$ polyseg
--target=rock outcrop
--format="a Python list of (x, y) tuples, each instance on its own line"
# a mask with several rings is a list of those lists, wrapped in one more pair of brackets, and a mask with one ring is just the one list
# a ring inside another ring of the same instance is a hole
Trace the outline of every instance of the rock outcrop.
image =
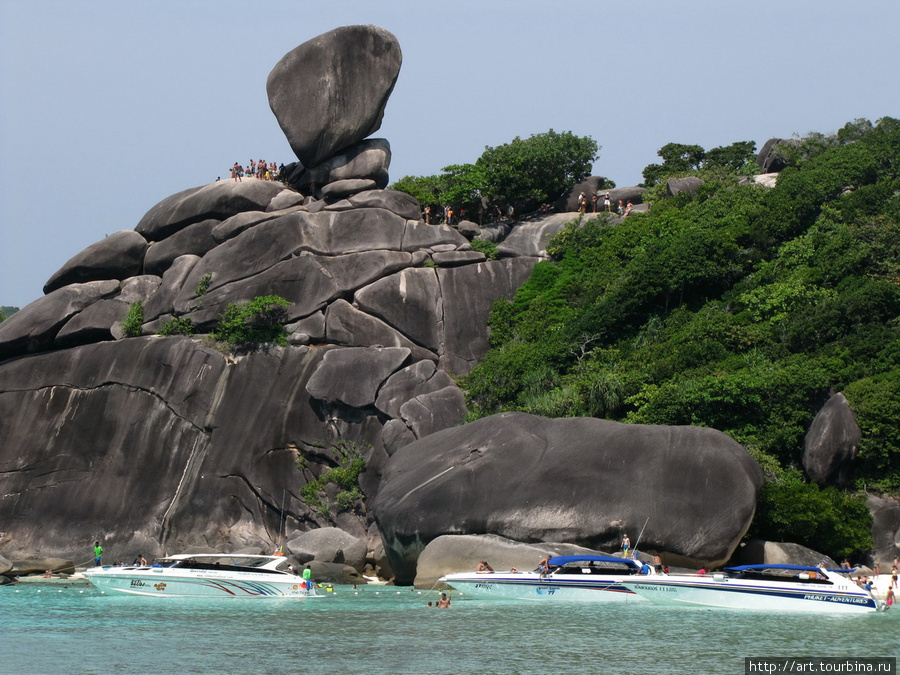
[(763, 478), (761, 469), (741, 446), (721, 432), (706, 428), (629, 425), (591, 418), (547, 419), (519, 413), (502, 413), (457, 428), (447, 429), (395, 451), (385, 467), (381, 486), (372, 508), (399, 583), (413, 582), (417, 557), (429, 542), (444, 534), (495, 534), (525, 543), (563, 541), (591, 548), (615, 549), (626, 531), (634, 538), (643, 527), (640, 550), (656, 553), (672, 564), (716, 565), (727, 561), (750, 524)]
[(757, 164), (761, 173), (777, 173), (784, 169), (787, 165), (779, 153), (778, 148), (783, 145), (799, 145), (800, 141), (796, 139), (791, 139), (771, 138), (762, 147), (757, 156)]
[(668, 196), (674, 196), (682, 192), (687, 192), (694, 195), (703, 183), (702, 179), (692, 176), (679, 178), (669, 178), (666, 182), (666, 190)]
[(477, 569), (479, 562), (487, 561), (495, 571), (515, 569), (521, 571), (531, 571), (538, 567), (538, 562), (548, 555), (605, 554), (599, 551), (564, 543), (544, 542), (528, 545), (495, 535), (443, 535), (431, 541), (423, 550), (417, 561), (417, 572), (413, 585), (419, 588), (430, 589), (440, 586), (439, 577), (452, 572), (470, 572)]
[[(872, 533), (874, 542), (874, 559), (883, 563), (900, 557), (900, 500), (885, 496), (878, 497), (870, 495), (867, 499), (867, 505), (873, 519)], [(886, 571), (889, 567), (883, 564), (882, 571)]]
[(856, 417), (845, 396), (840, 392), (830, 398), (815, 417), (805, 437), (802, 463), (807, 476), (819, 485), (845, 485), (849, 477), (862, 433), (856, 421)]
[(824, 561), (829, 568), (838, 568), (838, 563), (824, 554), (795, 543), (785, 542), (776, 542), (757, 539), (751, 539), (737, 549), (731, 563), (735, 565), (756, 564), (786, 564), (810, 566), (818, 566)]
[(398, 76), (402, 61), (399, 44), (394, 36), (384, 29), (374, 26), (345, 26), (331, 31), (306, 42), (285, 55), (270, 73), (266, 85), (270, 106), (298, 159), (308, 168), (315, 167), (337, 153), (365, 139), (380, 128), (386, 104)]
[[(365, 566), (410, 584), (423, 547), (445, 534), (498, 534), (526, 544), (595, 548), (617, 542), (622, 532), (648, 524), (640, 546), (680, 561), (725, 561), (749, 523), (761, 479), (759, 469), (740, 447), (720, 433), (706, 429), (625, 426), (599, 420), (550, 420), (507, 414), (462, 427), (467, 405), (454, 377), (468, 373), (489, 350), (487, 318), (496, 299), (512, 297), (545, 253), (547, 238), (574, 215), (557, 214), (544, 221), (479, 229), (499, 244), (501, 259), (487, 260), (458, 229), (422, 222), (420, 204), (409, 195), (386, 189), (391, 148), (385, 139), (367, 139), (378, 127), (402, 60), (395, 38), (379, 27), (350, 25), (314, 39), (285, 56), (268, 77), (269, 102), (301, 163), (286, 168), (286, 181), (221, 181), (180, 191), (151, 208), (132, 231), (117, 233), (73, 256), (47, 283), (45, 295), (0, 324), (0, 412), (4, 441), (0, 448), (0, 548), (7, 557), (86, 558), (98, 538), (113, 561), (189, 549), (268, 550), (283, 544), (313, 567), (314, 576), (356, 581)], [(285, 297), (288, 346), (264, 344), (237, 350), (217, 344), (209, 335), (229, 305), (271, 295)], [(352, 457), (366, 461), (355, 489), (325, 479)], [(143, 336), (127, 338), (120, 322), (140, 303)], [(161, 337), (175, 319), (191, 324), (198, 337)], [(378, 504), (377, 523), (367, 504)]]

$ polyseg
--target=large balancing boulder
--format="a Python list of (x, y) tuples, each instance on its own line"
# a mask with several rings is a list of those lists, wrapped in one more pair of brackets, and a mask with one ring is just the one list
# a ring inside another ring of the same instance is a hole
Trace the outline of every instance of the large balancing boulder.
[(521, 413), (502, 413), (459, 427), (446, 429), (397, 450), (387, 462), (373, 508), (398, 584), (413, 583), (418, 555), (430, 541), (444, 534), (493, 534), (524, 542), (566, 542), (597, 549), (615, 549), (626, 532), (635, 542), (640, 534), (640, 550), (661, 555), (671, 564), (718, 565), (728, 560), (750, 524), (764, 476), (759, 466), (739, 444), (719, 431), (701, 427), (632, 425), (591, 418), (548, 419)]
[(306, 42), (285, 55), (273, 69), (267, 78), (267, 91), (270, 106), (296, 155), (306, 167), (314, 167), (339, 151), (359, 142), (379, 129), (386, 104), (398, 76), (402, 59), (399, 44), (395, 36), (382, 28), (370, 25), (340, 27)]

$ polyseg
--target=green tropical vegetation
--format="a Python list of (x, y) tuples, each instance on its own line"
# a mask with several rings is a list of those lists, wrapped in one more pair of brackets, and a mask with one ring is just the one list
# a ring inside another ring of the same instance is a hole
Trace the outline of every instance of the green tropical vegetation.
[(191, 319), (187, 317), (174, 317), (169, 320), (164, 322), (158, 334), (164, 336), (172, 336), (181, 335), (191, 337), (196, 333), (197, 328)]
[[(452, 207), (469, 219), (479, 220), (488, 205), (494, 205), (504, 214), (510, 206), (518, 213), (534, 211), (542, 202), (552, 202), (565, 191), (588, 176), (599, 151), (597, 143), (589, 137), (579, 137), (569, 132), (556, 132), (552, 129), (545, 133), (533, 135), (526, 139), (514, 138), (511, 142), (495, 147), (486, 147), (484, 153), (472, 164), (459, 164), (445, 167), (440, 175), (424, 176), (405, 176), (391, 185), (391, 189), (402, 191), (414, 196), (422, 206), (429, 206), (436, 211), (446, 206)], [(615, 187), (611, 182), (606, 187)]]
[[(471, 419), (509, 409), (553, 417), (592, 416), (633, 423), (709, 426), (731, 435), (758, 460), (768, 478), (750, 534), (804, 544), (834, 556), (856, 555), (871, 548), (870, 518), (861, 500), (865, 492), (898, 493), (900, 482), (900, 120), (885, 117), (875, 124), (857, 119), (833, 135), (813, 134), (778, 147), (787, 165), (771, 190), (737, 178), (754, 172), (751, 143), (742, 142), (705, 152), (702, 147), (670, 144), (659, 151), (663, 161), (643, 172), (652, 197), (652, 209), (617, 224), (605, 215), (573, 221), (548, 247), (552, 260), (539, 263), (513, 300), (498, 300), (489, 319), (491, 351), (461, 383), (468, 398)], [(804, 435), (817, 411), (834, 391), (844, 392), (857, 415), (863, 434), (851, 481), (844, 489), (822, 488), (803, 479), (801, 463)], [(666, 177), (696, 175), (705, 181), (697, 191), (664, 198)]]
[(0, 309), (0, 322), (11, 316), (18, 311), (19, 311), (19, 307), (7, 306), (2, 306)]
[[(340, 441), (331, 447), (336, 465), (326, 470), (317, 477), (310, 477), (305, 485), (300, 490), (300, 496), (303, 502), (321, 516), (328, 517), (333, 507), (339, 510), (350, 510), (363, 495), (359, 485), (359, 476), (365, 469), (364, 451), (356, 443), (349, 441)], [(308, 461), (303, 457), (298, 457), (298, 466), (302, 472), (308, 471)], [(326, 493), (326, 487), (330, 484), (335, 486), (334, 496), (330, 500)]]
[(287, 345), (287, 333), (283, 325), (287, 320), (287, 308), (292, 303), (279, 296), (259, 296), (248, 302), (240, 303), (229, 303), (219, 319), (217, 326), (212, 335), (215, 340), (234, 349), (250, 347), (266, 343), (272, 343), (282, 346)]
[(137, 301), (130, 304), (129, 309), (125, 317), (121, 323), (121, 327), (123, 332), (126, 337), (138, 337), (142, 334), (143, 316), (143, 306), (141, 301)]

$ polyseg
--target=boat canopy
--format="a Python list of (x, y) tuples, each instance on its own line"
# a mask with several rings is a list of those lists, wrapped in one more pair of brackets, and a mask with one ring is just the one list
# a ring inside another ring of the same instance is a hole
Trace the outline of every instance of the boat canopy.
[(595, 555), (569, 555), (567, 556), (561, 556), (551, 557), (548, 562), (550, 566), (561, 566), (570, 563), (581, 562), (590, 563), (594, 562), (615, 563), (624, 564), (636, 568), (640, 568), (642, 564), (632, 559), (622, 558), (613, 556)]

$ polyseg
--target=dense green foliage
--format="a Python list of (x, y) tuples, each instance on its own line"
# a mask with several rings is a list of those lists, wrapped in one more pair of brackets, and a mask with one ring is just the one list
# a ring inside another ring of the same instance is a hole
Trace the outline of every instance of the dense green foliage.
[(499, 258), (499, 251), (496, 243), (484, 239), (474, 238), (470, 243), (473, 250), (481, 252), (490, 260), (494, 260)]
[(132, 302), (129, 308), (128, 313), (121, 323), (121, 327), (123, 332), (126, 337), (137, 337), (142, 334), (143, 316), (143, 307), (141, 301)]
[(468, 217), (478, 220), (478, 213), (489, 204), (497, 205), (504, 213), (510, 205), (519, 213), (533, 210), (543, 202), (552, 202), (563, 192), (588, 176), (599, 151), (597, 143), (589, 137), (579, 137), (569, 132), (558, 133), (551, 129), (547, 133), (533, 135), (526, 139), (516, 138), (509, 143), (496, 147), (486, 147), (484, 152), (474, 164), (461, 164), (445, 167), (440, 175), (423, 177), (406, 176), (392, 184), (390, 188), (406, 192), (416, 198), (423, 206), (430, 205), (435, 213), (446, 205), (460, 210)]
[(193, 336), (196, 331), (196, 327), (191, 319), (186, 317), (175, 317), (163, 323), (158, 335), (167, 336), (183, 335), (186, 336)]
[(705, 151), (701, 146), (670, 143), (664, 146), (657, 153), (663, 160), (663, 164), (650, 164), (643, 170), (644, 186), (649, 188), (669, 177), (696, 174), (705, 177), (731, 173), (736, 174), (755, 174), (756, 145), (754, 141), (743, 141)]
[(776, 541), (789, 540), (816, 550), (825, 550), (839, 561), (871, 548), (873, 542), (869, 532), (871, 518), (864, 502), (833, 487), (820, 488), (814, 484), (804, 482), (798, 471), (787, 471), (778, 480), (765, 484), (758, 503), (758, 511), (751, 534), (761, 538)]
[(287, 318), (286, 308), (290, 306), (290, 302), (278, 296), (260, 296), (249, 302), (241, 303), (230, 303), (220, 318), (216, 329), (212, 335), (216, 340), (234, 348), (250, 347), (266, 343), (274, 343), (282, 346), (287, 344), (287, 334), (283, 326)]
[(7, 306), (2, 306), (0, 309), (0, 322), (11, 316), (18, 311), (19, 311), (19, 307)]
[[(861, 522), (848, 517), (849, 535), (837, 526), (853, 495), (835, 495), (785, 476), (800, 465), (804, 434), (831, 391), (843, 391), (857, 413), (863, 436), (851, 488), (900, 491), (900, 196), (900, 121), (885, 117), (876, 125), (854, 122), (826, 142), (815, 136), (815, 148), (804, 150), (804, 140), (774, 189), (741, 184), (726, 172), (707, 172), (698, 194), (655, 200), (649, 213), (631, 216), (615, 227), (602, 217), (571, 224), (548, 248), (554, 261), (540, 263), (512, 301), (497, 301), (490, 320), (492, 351), (462, 382), (475, 416), (515, 409), (549, 416), (589, 415), (635, 423), (704, 425), (722, 430), (743, 444), (765, 469), (769, 481), (754, 528), (793, 540), (816, 541), (837, 556), (864, 548)], [(793, 498), (831, 503), (821, 522), (800, 526), (777, 524)], [(709, 155), (697, 146), (667, 147), (667, 161), (682, 161), (695, 168)], [(737, 161), (748, 147), (737, 143), (717, 161)], [(844, 534), (832, 541), (819, 536), (825, 522)]]
[[(331, 467), (315, 478), (309, 478), (307, 482), (300, 490), (301, 499), (312, 509), (323, 517), (329, 516), (332, 506), (345, 511), (351, 509), (363, 496), (359, 484), (359, 476), (365, 469), (364, 451), (353, 442), (339, 441), (331, 449), (335, 459), (336, 466)], [(326, 494), (326, 487), (330, 484), (336, 486), (332, 504)], [(300, 458), (297, 463), (301, 471), (307, 471), (308, 463), (304, 458)]]

